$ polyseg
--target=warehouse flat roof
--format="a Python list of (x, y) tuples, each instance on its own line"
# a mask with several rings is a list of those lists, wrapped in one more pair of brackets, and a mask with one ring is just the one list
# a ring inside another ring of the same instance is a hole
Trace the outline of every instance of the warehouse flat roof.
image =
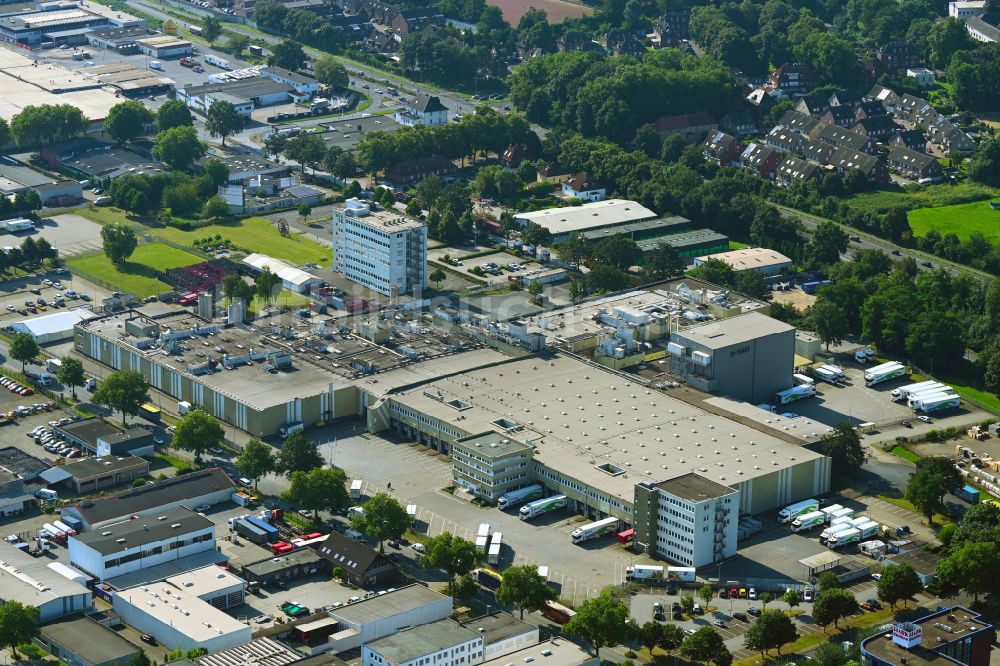
[(596, 659), (582, 647), (562, 637), (550, 639), (516, 652), (507, 654), (492, 660), (483, 662), (481, 666), (507, 666), (511, 664), (522, 664), (532, 662), (549, 666), (578, 666), (582, 664), (596, 663)]
[(92, 596), (91, 591), (86, 587), (61, 575), (47, 566), (50, 561), (46, 557), (36, 558), (10, 545), (6, 546), (0, 545), (3, 549), (0, 553), (0, 597), (5, 601), (18, 601), (24, 604), (39, 607), (46, 603), (65, 597), (83, 595)]
[(736, 492), (733, 488), (717, 483), (698, 474), (689, 473), (658, 484), (658, 488), (672, 495), (695, 503), (726, 496)]
[(439, 620), (439, 621), (410, 628), (366, 644), (367, 648), (379, 654), (389, 663), (401, 664), (476, 639), (479, 634), (450, 619)]
[(522, 635), (533, 631), (537, 631), (537, 627), (519, 619), (510, 613), (498, 611), (461, 623), (466, 627), (483, 634), (485, 644), (492, 644), (507, 640), (513, 637)]
[(99, 84), (80, 73), (53, 63), (39, 63), (13, 49), (0, 49), (0, 85), (5, 93), (0, 98), (0, 116), (8, 121), (25, 107), (31, 105), (56, 104), (69, 104), (80, 109), (90, 121), (103, 120), (111, 106), (120, 101), (110, 92), (101, 88)]
[(141, 457), (129, 455), (122, 457), (111, 456), (99, 457), (90, 457), (70, 462), (59, 467), (71, 476), (83, 481), (93, 478), (113, 474), (121, 471), (138, 468), (148, 469), (148, 462)]
[(581, 233), (602, 227), (632, 223), (655, 218), (656, 213), (634, 201), (615, 199), (609, 199), (604, 201), (588, 203), (577, 206), (564, 207), (514, 214), (516, 220), (545, 227), (554, 235), (560, 235), (568, 233)]
[(415, 584), (393, 590), (383, 595), (370, 598), (338, 608), (330, 612), (331, 617), (335, 617), (345, 623), (358, 626), (410, 611), (447, 598), (443, 595), (419, 584)]
[(584, 364), (572, 357), (557, 353), (549, 355), (521, 358), (425, 383), (385, 396), (415, 411), (439, 419), (458, 432), (472, 434), (498, 428), (512, 439), (527, 440), (536, 447), (533, 459), (630, 504), (637, 481), (656, 483), (694, 471), (727, 486), (823, 456), (726, 417), (709, 412), (600, 367)]
[(247, 641), (252, 636), (250, 627), (195, 596), (165, 583), (156, 583), (118, 591), (116, 596), (164, 624), (168, 624), (194, 642), (201, 642), (229, 634), (245, 634)]
[(107, 555), (170, 539), (214, 527), (214, 523), (206, 518), (184, 507), (178, 507), (125, 522), (82, 533), (71, 537), (95, 550), (103, 555)]
[(723, 349), (768, 335), (783, 333), (794, 331), (794, 327), (758, 312), (752, 312), (691, 327), (678, 333), (680, 337), (713, 350)]
[(138, 648), (111, 629), (87, 617), (80, 617), (72, 619), (41, 626), (40, 632), (43, 636), (71, 650), (86, 663), (92, 664), (115, 663), (127, 663), (128, 658), (138, 652)]
[[(285, 666), (289, 664), (300, 662), (303, 658), (303, 654), (274, 639), (265, 637), (256, 639), (248, 643), (197, 658), (192, 662), (198, 666), (247, 666), (252, 663), (261, 666)], [(175, 666), (178, 662), (170, 662)]]
[(200, 596), (226, 590), (236, 586), (243, 586), (246, 582), (241, 578), (219, 566), (211, 565), (189, 571), (166, 579), (167, 582), (196, 596)]
[(729, 264), (735, 271), (754, 270), (772, 266), (791, 265), (791, 259), (776, 251), (766, 248), (744, 248), (736, 250), (698, 257), (699, 260), (716, 259)]
[(650, 251), (663, 244), (667, 244), (676, 249), (682, 249), (686, 247), (715, 243), (725, 243), (729, 240), (726, 235), (707, 229), (695, 229), (689, 231), (636, 241), (640, 249), (644, 252)]
[(615, 235), (627, 235), (652, 231), (661, 231), (665, 234), (670, 233), (678, 227), (686, 226), (691, 224), (691, 220), (678, 216), (663, 218), (657, 218), (623, 225), (608, 229), (601, 229), (584, 232), (583, 236), (589, 240), (598, 240)]

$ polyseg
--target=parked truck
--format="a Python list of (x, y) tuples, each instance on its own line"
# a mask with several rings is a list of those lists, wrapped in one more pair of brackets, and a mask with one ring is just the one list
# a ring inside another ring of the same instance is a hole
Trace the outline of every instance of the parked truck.
[(815, 385), (799, 385), (783, 391), (776, 393), (775, 398), (775, 402), (779, 405), (786, 405), (804, 399), (810, 398), (816, 396), (816, 389)]
[(565, 495), (558, 495), (534, 501), (521, 507), (519, 511), (519, 518), (523, 521), (527, 521), (546, 513), (564, 508), (568, 500)]
[(828, 371), (834, 375), (838, 381), (842, 381), (846, 379), (846, 374), (845, 370), (841, 367), (836, 365), (830, 364), (823, 364), (821, 368)]
[(864, 378), (866, 386), (872, 386), (906, 375), (906, 369), (903, 365), (897, 362), (889, 362), (864, 371)]
[(806, 499), (785, 507), (778, 513), (777, 518), (778, 522), (787, 523), (792, 521), (799, 516), (808, 513), (818, 511), (819, 507), (819, 502), (815, 499)]
[(490, 528), (490, 524), (485, 523), (480, 524), (475, 542), (476, 550), (481, 554), (485, 555), (489, 546)]
[(360, 500), (362, 497), (362, 488), (363, 484), (362, 480), (354, 479), (356, 480), (352, 480), (350, 490), (350, 498), (354, 500)]
[(233, 521), (233, 527), (235, 533), (258, 545), (267, 546), (271, 534), (257, 525), (249, 522), (244, 518)]
[(272, 525), (257, 517), (249, 516), (242, 520), (247, 523), (255, 526), (264, 531), (268, 536), (268, 542), (274, 542), (280, 540), (280, 535), (279, 530)]
[(858, 543), (863, 540), (878, 534), (879, 530), (879, 524), (873, 521), (867, 523), (835, 534), (828, 538), (826, 544), (828, 548), (835, 549), (843, 547), (852, 543)]
[(642, 582), (659, 581), (665, 579), (665, 570), (663, 566), (640, 565), (626, 567), (625, 574), (625, 580), (628, 582)]
[(833, 504), (819, 508), (826, 516), (826, 521), (824, 522), (830, 523), (830, 514), (831, 514), (845, 507), (839, 504)]
[[(952, 492), (957, 497), (970, 503), (975, 504), (980, 501), (980, 491), (977, 489), (969, 485), (965, 485)], [(56, 524), (57, 528), (59, 525), (57, 522)]]
[(827, 522), (831, 522), (837, 518), (853, 518), (854, 514), (854, 510), (850, 508), (846, 507), (841, 507), (835, 511), (827, 514)]
[(178, 401), (177, 406), (177, 410), (178, 414), (182, 416), (188, 413), (192, 410), (192, 406), (190, 402), (184, 401)]
[(507, 510), (528, 502), (541, 498), (543, 493), (543, 489), (541, 485), (535, 484), (523, 488), (506, 493), (498, 498), (497, 507), (501, 510)]
[(821, 544), (825, 544), (833, 536), (839, 533), (867, 523), (870, 520), (866, 517), (859, 517), (832, 524), (823, 531), (820, 535), (819, 540)]
[(797, 374), (793, 374), (793, 381), (798, 385), (814, 385), (815, 381), (814, 379), (805, 375), (796, 373)]
[(49, 372), (53, 373), (57, 373), (61, 369), (62, 365), (61, 359), (51, 358), (46, 360), (46, 368)]
[(802, 532), (824, 524), (826, 516), (822, 511), (815, 511), (806, 513), (800, 515), (791, 522), (791, 532)]
[(76, 530), (65, 523), (61, 521), (54, 521), (53, 524), (56, 528), (60, 530), (69, 536), (77, 534)]
[(893, 401), (899, 401), (907, 399), (912, 394), (920, 392), (925, 390), (938, 388), (941, 389), (948, 388), (947, 386), (939, 382), (932, 380), (914, 383), (901, 387), (892, 390), (890, 395)]
[(683, 567), (667, 566), (667, 577), (668, 581), (687, 582), (694, 582), (696, 578), (696, 569), (693, 567)]
[(204, 61), (208, 64), (213, 65), (221, 69), (230, 69), (230, 64), (228, 60), (219, 57), (212, 54), (208, 54), (204, 56)]
[(953, 394), (942, 395), (922, 400), (917, 410), (926, 414), (956, 408), (960, 406), (961, 400), (958, 395)]
[(911, 392), (906, 398), (907, 406), (913, 409), (925, 398), (955, 393), (952, 388), (947, 386), (944, 388), (932, 387), (914, 392)]
[(839, 384), (839, 379), (835, 373), (823, 367), (820, 367), (813, 370), (814, 375), (821, 380), (831, 384)]
[(487, 561), (489, 564), (498, 565), (500, 560), (502, 544), (502, 533), (498, 531), (493, 533), (490, 543), (487, 557)]
[(571, 539), (572, 543), (577, 544), (590, 540), (612, 535), (617, 531), (619, 520), (616, 518), (611, 517), (590, 523), (574, 530), (571, 534)]

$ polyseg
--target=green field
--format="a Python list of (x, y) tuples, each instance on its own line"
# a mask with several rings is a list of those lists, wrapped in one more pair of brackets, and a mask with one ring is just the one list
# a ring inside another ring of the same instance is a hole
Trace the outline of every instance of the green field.
[(171, 290), (170, 286), (157, 278), (156, 274), (171, 268), (186, 266), (202, 262), (203, 258), (162, 243), (145, 243), (139, 245), (126, 263), (120, 268), (113, 265), (103, 253), (96, 253), (74, 258), (66, 262), (70, 268), (92, 275), (118, 287), (122, 291), (144, 297)]
[(941, 207), (986, 200), (997, 197), (1000, 193), (997, 189), (969, 182), (956, 185), (942, 184), (926, 186), (909, 186), (903, 189), (885, 189), (856, 195), (848, 198), (846, 202), (850, 207), (862, 211), (872, 211), (879, 212), (897, 208), (912, 210), (931, 207)]
[(972, 232), (980, 232), (994, 242), (1000, 241), (1000, 211), (991, 209), (989, 200), (931, 208), (922, 208), (910, 211), (907, 215), (915, 236), (922, 236), (933, 229), (942, 235), (953, 233), (962, 239), (967, 239)]

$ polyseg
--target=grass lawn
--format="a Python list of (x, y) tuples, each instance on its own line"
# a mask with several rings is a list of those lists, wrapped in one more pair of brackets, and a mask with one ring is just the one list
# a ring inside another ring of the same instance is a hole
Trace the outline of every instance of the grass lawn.
[(957, 185), (943, 184), (911, 187), (906, 189), (893, 188), (859, 194), (848, 198), (846, 202), (850, 207), (864, 211), (884, 211), (896, 207), (911, 210), (932, 207), (940, 207), (985, 200), (996, 197), (999, 193), (997, 189), (971, 183), (964, 183)]
[(103, 253), (95, 253), (74, 258), (66, 262), (68, 266), (93, 275), (119, 287), (121, 291), (134, 294), (143, 298), (160, 292), (169, 291), (171, 287), (157, 278), (156, 273), (172, 268), (186, 266), (202, 262), (203, 258), (162, 243), (145, 243), (138, 246), (128, 261), (120, 268), (113, 265)]
[(965, 380), (951, 376), (942, 376), (939, 380), (953, 387), (958, 395), (962, 398), (969, 401), (987, 411), (1000, 415), (1000, 398), (993, 394), (983, 390), (978, 389), (964, 383)]
[(994, 242), (1000, 241), (1000, 211), (994, 210), (990, 207), (989, 201), (976, 202), (932, 208), (922, 208), (908, 212), (908, 218), (915, 235), (921, 236), (932, 230), (936, 231), (943, 235), (953, 233), (963, 240), (968, 238), (971, 233), (978, 231)]
[[(910, 501), (904, 498), (890, 495), (881, 494), (877, 496), (883, 500), (890, 503), (913, 512), (918, 515), (923, 516), (922, 512), (914, 507)], [(934, 519), (935, 526), (939, 527), (953, 522), (951, 517), (940, 514), (935, 514)]]
[(732, 240), (729, 240), (729, 250), (736, 250), (746, 248), (750, 246), (747, 244)]
[(896, 445), (889, 452), (894, 455), (910, 462), (916, 463), (920, 458), (918, 455), (901, 446)]

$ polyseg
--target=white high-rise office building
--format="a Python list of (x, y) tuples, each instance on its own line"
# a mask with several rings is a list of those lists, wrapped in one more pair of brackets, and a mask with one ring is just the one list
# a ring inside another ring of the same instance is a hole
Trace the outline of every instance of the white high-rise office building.
[(368, 203), (354, 198), (346, 201), (343, 209), (334, 209), (332, 216), (333, 238), (333, 268), (350, 280), (386, 295), (391, 295), (395, 286), (400, 294), (415, 294), (427, 286), (427, 228), (423, 223), (410, 219), (395, 211), (372, 211)]

